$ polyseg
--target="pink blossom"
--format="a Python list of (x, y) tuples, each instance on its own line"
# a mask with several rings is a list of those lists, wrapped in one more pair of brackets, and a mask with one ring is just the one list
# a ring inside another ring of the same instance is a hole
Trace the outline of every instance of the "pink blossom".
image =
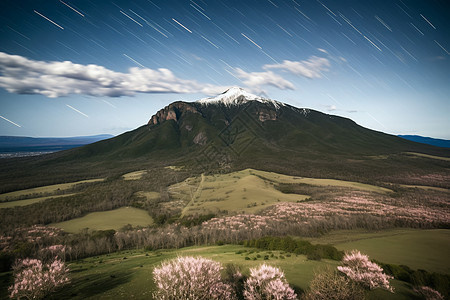
[(234, 292), (230, 286), (222, 282), (220, 272), (222, 268), (220, 263), (200, 257), (178, 257), (178, 258), (164, 262), (158, 267), (154, 269), (153, 276), (157, 287), (157, 291), (153, 295), (155, 299), (165, 300), (174, 299), (189, 299), (193, 300), (208, 299), (213, 299), (234, 300), (235, 296)]
[(244, 296), (246, 300), (261, 300), (265, 299), (284, 300), (290, 300), (297, 299), (297, 296), (294, 291), (287, 282), (282, 271), (277, 268), (264, 264), (258, 267), (250, 269), (250, 277), (246, 280), (245, 285)]
[(68, 276), (69, 270), (62, 261), (55, 257), (55, 258), (50, 264), (43, 264), (41, 260), (35, 259), (25, 259), (17, 262), (14, 267), (14, 284), (9, 287), (10, 294), (10, 298), (15, 298), (19, 299), (23, 298), (32, 299), (42, 299), (57, 288), (70, 282), (70, 280)]
[(416, 292), (420, 295), (427, 300), (444, 300), (444, 297), (437, 291), (427, 286), (422, 286), (414, 288), (415, 293)]
[(393, 288), (388, 281), (393, 278), (393, 277), (383, 273), (383, 269), (378, 265), (370, 261), (367, 255), (362, 254), (359, 250), (353, 250), (350, 252), (345, 254), (342, 260), (343, 266), (338, 266), (337, 269), (344, 274), (354, 281), (359, 282), (371, 289), (382, 288), (393, 292)]

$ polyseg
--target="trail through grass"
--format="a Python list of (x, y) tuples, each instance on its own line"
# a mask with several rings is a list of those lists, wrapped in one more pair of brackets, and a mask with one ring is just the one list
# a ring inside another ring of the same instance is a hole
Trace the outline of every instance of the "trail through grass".
[(275, 185), (282, 183), (295, 184), (303, 184), (326, 187), (330, 186), (343, 187), (384, 194), (391, 192), (393, 190), (377, 186), (355, 182), (330, 179), (325, 179), (307, 178), (291, 176), (270, 172), (261, 171), (252, 169), (247, 169), (226, 174), (220, 174), (189, 178), (182, 182), (173, 185), (169, 187), (169, 192), (174, 204), (179, 206), (181, 202), (182, 216), (188, 215), (226, 212), (231, 213), (256, 213), (270, 206), (279, 202), (300, 202), (308, 199), (309, 195), (292, 194), (284, 193), (275, 188)]
[(182, 215), (214, 213), (225, 211), (229, 213), (255, 213), (278, 202), (292, 202), (303, 201), (310, 197), (306, 195), (286, 194), (281, 192), (275, 188), (273, 183), (251, 174), (249, 170), (237, 172), (229, 174), (202, 176), (200, 181), (189, 179), (182, 183), (171, 187), (172, 197), (176, 198), (186, 199), (187, 204), (183, 210)]

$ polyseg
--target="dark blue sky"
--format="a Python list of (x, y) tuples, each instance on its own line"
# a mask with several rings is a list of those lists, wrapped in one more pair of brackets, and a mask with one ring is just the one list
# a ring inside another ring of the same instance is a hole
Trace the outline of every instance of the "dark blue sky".
[(141, 126), (159, 109), (176, 100), (191, 101), (221, 92), (230, 86), (240, 86), (253, 93), (259, 94), (300, 107), (306, 107), (351, 118), (363, 126), (394, 134), (416, 134), (450, 139), (450, 3), (446, 1), (333, 1), (329, 0), (181, 1), (142, 0), (138, 1), (61, 0), (1, 0), (0, 8), (0, 135), (67, 136), (107, 133), (117, 134)]

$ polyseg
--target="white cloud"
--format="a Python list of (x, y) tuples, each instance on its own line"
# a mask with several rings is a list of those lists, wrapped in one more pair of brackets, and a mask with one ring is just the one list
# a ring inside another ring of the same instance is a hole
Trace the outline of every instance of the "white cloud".
[(296, 75), (301, 76), (308, 78), (321, 78), (321, 71), (327, 71), (330, 64), (329, 60), (325, 58), (315, 57), (317, 56), (311, 56), (308, 60), (300, 61), (294, 61), (284, 60), (282, 64), (263, 65), (263, 68), (267, 70), (268, 69), (277, 69), (284, 70)]
[(41, 94), (51, 98), (66, 96), (70, 94), (82, 94), (94, 96), (107, 96), (112, 97), (129, 96), (139, 93), (203, 93), (209, 95), (214, 95), (222, 92), (229, 87), (198, 83), (197, 81), (178, 78), (168, 69), (162, 68), (156, 70), (145, 68), (130, 68), (128, 73), (115, 72), (104, 67), (92, 64), (88, 65), (76, 64), (70, 61), (58, 62), (48, 62), (31, 60), (21, 56), (0, 52), (0, 86), (9, 92), (21, 94)]
[(243, 81), (244, 84), (253, 89), (260, 89), (264, 85), (270, 85), (276, 87), (280, 89), (291, 89), (291, 90), (295, 89), (293, 84), (279, 75), (276, 74), (271, 71), (257, 72), (252, 72), (248, 73), (239, 68), (234, 68), (234, 75)]
[(337, 108), (335, 105), (327, 105), (327, 111), (335, 111)]

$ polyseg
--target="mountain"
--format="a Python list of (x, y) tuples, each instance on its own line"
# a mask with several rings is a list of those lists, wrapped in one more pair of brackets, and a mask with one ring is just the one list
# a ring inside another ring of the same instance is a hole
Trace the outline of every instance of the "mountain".
[[(450, 157), (450, 150), (413, 142), (391, 135), (365, 128), (348, 119), (304, 108), (298, 108), (281, 102), (250, 94), (239, 88), (232, 88), (217, 96), (193, 102), (178, 101), (170, 104), (151, 116), (147, 124), (118, 136), (81, 147), (31, 159), (19, 160), (0, 166), (0, 174), (4, 174), (4, 170), (13, 170), (18, 180), (38, 174), (44, 182), (46, 172), (50, 176), (68, 176), (67, 167), (71, 170), (70, 179), (98, 176), (109, 176), (123, 172), (170, 165), (183, 165), (197, 173), (214, 172), (252, 168), (301, 176), (361, 180), (383, 180), (387, 177), (419, 176), (442, 168), (443, 162), (413, 159), (404, 152), (416, 152), (439, 156)], [(6, 176), (0, 176), (0, 180), (11, 180)]]
[(236, 158), (254, 153), (277, 153), (287, 151), (297, 155), (307, 155), (319, 157), (330, 154), (335, 155), (377, 155), (405, 151), (417, 151), (440, 152), (436, 148), (407, 141), (398, 137), (363, 128), (350, 119), (322, 113), (314, 110), (297, 108), (284, 103), (250, 94), (239, 88), (233, 88), (215, 97), (202, 99), (191, 103), (179, 101), (170, 104), (151, 117), (148, 124), (115, 138), (88, 146), (82, 149), (86, 155), (112, 156), (116, 158), (124, 158), (144, 156), (151, 156), (153, 152), (165, 156), (185, 154), (200, 153), (211, 147)]
[(450, 148), (450, 140), (439, 139), (414, 135), (397, 135), (401, 138), (420, 143), (437, 146), (440, 147)]

